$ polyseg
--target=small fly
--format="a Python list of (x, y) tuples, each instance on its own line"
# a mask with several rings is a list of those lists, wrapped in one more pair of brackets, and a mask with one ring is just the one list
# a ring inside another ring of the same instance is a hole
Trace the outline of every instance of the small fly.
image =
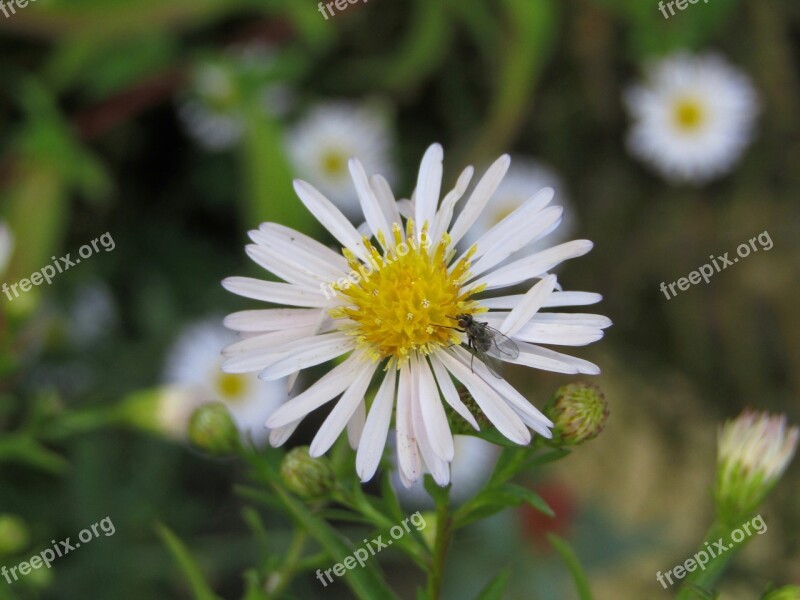
[(519, 355), (519, 350), (515, 342), (493, 327), (489, 326), (487, 322), (476, 321), (470, 314), (461, 314), (455, 317), (450, 317), (457, 321), (458, 327), (453, 328), (467, 335), (467, 348), (472, 355), (471, 364), (472, 369), (474, 357), (478, 357), (495, 377), (502, 378), (499, 373), (501, 360), (515, 360)]

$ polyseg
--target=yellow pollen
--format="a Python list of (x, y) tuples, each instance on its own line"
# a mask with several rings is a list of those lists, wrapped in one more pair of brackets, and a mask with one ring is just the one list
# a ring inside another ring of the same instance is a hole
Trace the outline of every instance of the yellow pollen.
[(222, 400), (227, 401), (235, 401), (239, 400), (245, 395), (248, 390), (249, 384), (244, 375), (240, 374), (226, 373), (220, 373), (217, 377), (215, 382), (217, 390), (220, 395)]
[(677, 126), (684, 131), (689, 132), (696, 130), (703, 122), (705, 118), (705, 112), (703, 106), (696, 100), (689, 98), (684, 98), (676, 102), (674, 106), (674, 119)]
[(347, 318), (353, 322), (351, 332), (360, 347), (366, 348), (374, 360), (393, 359), (398, 364), (406, 360), (413, 351), (428, 354), (438, 349), (459, 343), (454, 317), (461, 314), (475, 314), (481, 311), (475, 301), (468, 299), (481, 289), (465, 292), (461, 290), (468, 278), (472, 249), (454, 265), (448, 266), (456, 251), (449, 249), (450, 240), (446, 233), (436, 246), (421, 247), (419, 240), (427, 240), (427, 225), (420, 237), (415, 237), (413, 223), (409, 220), (405, 239), (399, 226), (392, 227), (391, 241), (381, 240), (385, 252), (381, 253), (366, 237), (363, 241), (371, 262), (365, 263), (357, 259), (347, 250), (343, 250), (353, 272), (362, 274), (357, 284), (345, 286), (337, 290), (345, 305), (331, 311), (333, 318)]
[(339, 176), (345, 174), (347, 160), (344, 154), (337, 150), (327, 150), (322, 156), (322, 168), (324, 172), (330, 176)]

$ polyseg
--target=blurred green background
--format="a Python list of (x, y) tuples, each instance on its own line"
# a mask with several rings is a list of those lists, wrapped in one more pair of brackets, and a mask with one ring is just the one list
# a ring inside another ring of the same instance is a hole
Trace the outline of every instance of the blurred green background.
[[(612, 420), (600, 438), (529, 483), (562, 511), (556, 522), (531, 522), (531, 515), (509, 511), (457, 538), (448, 567), (447, 598), (467, 598), (501, 566), (512, 565), (511, 598), (572, 598), (566, 570), (542, 544), (544, 530), (555, 529), (573, 542), (600, 600), (666, 597), (654, 576), (689, 557), (710, 520), (717, 424), (748, 406), (800, 417), (800, 203), (800, 5), (790, 0), (709, 0), (665, 20), (650, 0), (373, 0), (352, 5), (326, 20), (311, 0), (38, 0), (0, 20), (0, 215), (15, 234), (14, 253), (3, 280), (10, 284), (109, 231), (116, 246), (11, 302), (0, 296), (0, 511), (26, 532), (20, 541), (0, 525), (0, 563), (9, 566), (109, 515), (117, 530), (11, 586), (0, 580), (0, 599), (191, 598), (188, 588), (155, 530), (165, 523), (188, 545), (222, 599), (242, 597), (244, 570), (266, 568), (234, 484), (243, 480), (243, 467), (234, 461), (209, 460), (160, 432), (146, 417), (119, 417), (145, 391), (161, 385), (170, 347), (189, 323), (253, 306), (221, 290), (220, 280), (233, 274), (264, 276), (243, 252), (247, 231), (270, 219), (322, 236), (290, 188), (298, 170), (287, 150), (287, 133), (320, 103), (350, 101), (378, 106), (390, 124), (397, 198), (410, 196), (423, 149), (437, 140), (445, 147), (445, 188), (467, 163), (482, 168), (501, 153), (534, 157), (559, 174), (574, 222), (571, 236), (594, 240), (594, 252), (559, 272), (565, 288), (603, 293), (598, 310), (615, 321), (603, 341), (574, 353), (603, 367), (599, 382), (611, 404)], [(731, 174), (703, 188), (669, 186), (628, 155), (624, 141), (629, 122), (620, 99), (648, 59), (679, 49), (718, 51), (752, 77), (762, 105), (755, 141)], [(762, 512), (770, 528), (736, 562), (722, 598), (754, 598), (769, 580), (800, 583), (800, 465), (795, 463)], [(667, 302), (658, 288), (767, 229), (775, 245)], [(509, 377), (539, 406), (569, 377), (512, 370)], [(390, 555), (381, 558), (389, 581), (410, 599), (417, 574)], [(291, 597), (350, 598), (342, 584), (323, 590), (310, 576), (297, 582)], [(210, 64), (226, 82), (225, 93), (205, 95), (197, 74)], [(287, 524), (266, 513), (267, 543), (280, 550), (287, 542)], [(223, 120), (206, 125), (219, 135), (205, 140), (195, 130), (198, 102)], [(303, 429), (290, 444), (311, 439)]]

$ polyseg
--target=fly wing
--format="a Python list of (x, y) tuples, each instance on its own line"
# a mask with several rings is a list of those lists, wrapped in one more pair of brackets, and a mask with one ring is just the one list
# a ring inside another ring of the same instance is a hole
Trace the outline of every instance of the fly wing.
[(497, 330), (487, 325), (486, 330), (491, 336), (493, 342), (487, 354), (503, 360), (515, 360), (520, 354), (518, 346), (514, 341)]

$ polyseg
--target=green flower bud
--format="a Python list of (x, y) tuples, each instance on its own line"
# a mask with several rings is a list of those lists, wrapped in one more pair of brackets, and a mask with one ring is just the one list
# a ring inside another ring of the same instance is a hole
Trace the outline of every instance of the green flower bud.
[(27, 527), (24, 521), (20, 518), (14, 515), (8, 514), (0, 514), (0, 556), (8, 556), (13, 555), (21, 551), (29, 545), (29, 535)]
[(233, 453), (239, 448), (239, 433), (225, 404), (220, 402), (213, 402), (201, 406), (192, 413), (189, 421), (188, 434), (189, 440), (193, 446), (210, 454), (218, 456)]
[(594, 438), (602, 432), (609, 415), (608, 405), (602, 392), (597, 385), (585, 383), (576, 383), (563, 386), (557, 390), (554, 399), (544, 412), (554, 423), (554, 437), (567, 445), (578, 445)]
[(766, 594), (762, 598), (762, 600), (800, 600), (800, 586), (790, 585), (772, 591)]
[(335, 479), (333, 469), (329, 460), (325, 457), (312, 458), (309, 454), (309, 449), (306, 445), (292, 449), (287, 453), (282, 462), (280, 471), (283, 481), (288, 489), (300, 497), (307, 499), (313, 499), (323, 496), (333, 489)]
[(737, 522), (753, 513), (778, 481), (794, 456), (800, 437), (800, 430), (796, 427), (787, 427), (786, 416), (746, 411), (736, 419), (726, 422), (720, 430), (718, 442), (718, 463), (715, 492), (715, 502), (719, 516), (727, 523)]

